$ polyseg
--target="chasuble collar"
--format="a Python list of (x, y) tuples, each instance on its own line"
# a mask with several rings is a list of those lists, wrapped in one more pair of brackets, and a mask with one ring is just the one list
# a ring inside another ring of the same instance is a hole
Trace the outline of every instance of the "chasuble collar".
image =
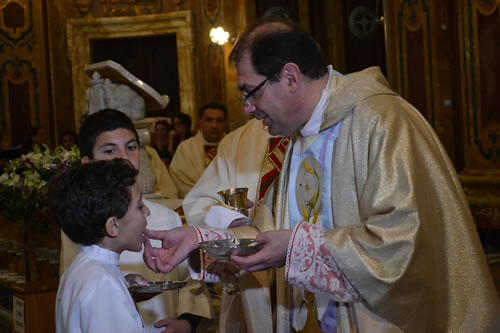
[(336, 76), (331, 81), (329, 85), (329, 91), (326, 102), (327, 108), (327, 112), (323, 112), (321, 131), (329, 128), (345, 118), (355, 107), (361, 101), (369, 97), (377, 95), (398, 95), (394, 91), (389, 88), (387, 81), (381, 72), (379, 67), (370, 67), (359, 72), (352, 73), (347, 76)]

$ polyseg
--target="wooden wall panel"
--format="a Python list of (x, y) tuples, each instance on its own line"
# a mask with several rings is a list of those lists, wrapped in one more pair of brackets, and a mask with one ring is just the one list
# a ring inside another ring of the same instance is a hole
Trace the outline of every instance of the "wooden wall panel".
[(477, 223), (482, 230), (481, 235), (486, 247), (500, 248), (500, 143), (498, 139), (500, 134), (500, 115), (499, 111), (500, 99), (500, 65), (498, 59), (500, 59), (500, 1), (470, 0), (460, 0), (458, 9), (460, 76), (460, 95), (462, 99), (462, 110), (464, 145), (464, 163), (465, 167), (460, 176)]
[(499, 0), (453, 0), (438, 2), (426, 0), (399, 0), (393, 2), (385, 1), (391, 6), (386, 13), (387, 39), (390, 44), (391, 81), (400, 94), (419, 108), (433, 126), (456, 167), (485, 247), (500, 247), (500, 143), (498, 139), (500, 134), (500, 115), (498, 111), (500, 103), (500, 64), (500, 9)]
[(14, 145), (23, 144), (28, 135), (31, 126), (42, 126), (53, 136), (51, 121), (51, 115), (49, 111), (49, 91), (48, 87), (49, 75), (47, 68), (45, 42), (45, 31), (46, 23), (44, 17), (44, 1), (20, 0), (0, 0), (0, 130), (8, 133)]
[(396, 0), (398, 1), (384, 1), (385, 7), (386, 41), (388, 45), (389, 80), (393, 88), (418, 109), (426, 118), (436, 131), (452, 161), (458, 166), (459, 156), (457, 149), (462, 150), (457, 144), (457, 123), (455, 119), (460, 116), (460, 101), (454, 95), (453, 79), (454, 63), (453, 59), (458, 59), (457, 55), (453, 55), (451, 51), (456, 43), (457, 38), (452, 25), (449, 21), (455, 7), (452, 0), (440, 2), (425, 0)]
[(499, 174), (500, 146), (498, 139), (500, 132), (500, 116), (498, 109), (500, 102), (500, 67), (498, 59), (500, 59), (500, 23), (499, 16), (500, 10), (498, 1), (470, 0), (462, 0), (460, 8), (460, 49), (463, 109), (466, 133), (466, 144), (465, 148), (466, 158), (466, 173), (474, 174), (474, 170), (490, 170), (494, 174)]

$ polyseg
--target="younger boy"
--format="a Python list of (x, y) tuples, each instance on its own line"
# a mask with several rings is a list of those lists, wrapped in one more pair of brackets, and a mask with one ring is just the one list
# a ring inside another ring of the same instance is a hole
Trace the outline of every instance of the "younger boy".
[[(204, 284), (189, 278), (189, 272), (187, 266), (177, 268), (167, 275), (157, 274), (147, 268), (142, 259), (142, 253), (126, 251), (120, 256), (119, 266), (123, 272), (139, 274), (149, 281), (189, 280), (186, 286), (179, 291), (169, 291), (151, 299), (137, 304), (145, 325), (150, 328), (152, 324), (163, 318), (169, 318), (168, 322), (169, 330), (173, 333), (188, 333), (195, 332), (201, 317), (208, 318), (213, 318), (213, 313), (207, 288)], [(92, 163), (103, 160), (110, 160), (116, 158), (126, 159), (139, 171), (141, 163), (140, 145), (138, 135), (131, 120), (122, 112), (114, 110), (101, 110), (89, 116), (82, 125), (79, 132), (79, 146), (83, 164)], [(175, 228), (182, 225), (179, 215), (165, 206), (143, 198), (143, 202), (148, 208), (151, 214), (147, 217), (148, 229), (159, 230)], [(70, 241), (65, 234), (61, 232), (61, 260), (60, 273), (66, 271), (77, 255), (80, 250), (79, 246)], [(166, 171), (165, 167), (158, 157), (159, 165)], [(140, 283), (136, 280), (127, 280), (131, 283)]]
[(63, 276), (58, 290), (56, 302), (56, 325), (58, 333), (97, 332), (144, 332), (144, 324), (128, 290), (128, 285), (118, 266), (120, 254), (125, 250), (138, 252), (142, 250), (143, 233), (147, 225), (146, 218), (150, 213), (142, 201), (141, 189), (136, 182), (137, 170), (127, 161), (120, 158), (109, 161), (100, 161), (71, 168), (55, 176), (50, 182), (48, 196), (50, 209), (56, 221), (71, 240), (82, 245), (81, 251)]

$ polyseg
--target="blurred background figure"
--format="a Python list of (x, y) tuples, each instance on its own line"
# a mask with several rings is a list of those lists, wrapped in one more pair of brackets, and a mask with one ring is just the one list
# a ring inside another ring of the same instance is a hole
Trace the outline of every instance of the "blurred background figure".
[(21, 146), (13, 147), (11, 145), (11, 141), (8, 135), (4, 132), (0, 132), (0, 175), (3, 171), (3, 167), (7, 164), (6, 163), (11, 160), (19, 157), (22, 153), (22, 148)]
[(78, 145), (76, 133), (75, 132), (70, 130), (67, 130), (63, 132), (63, 133), (60, 140), (60, 144), (62, 145), (65, 150), (70, 151), (74, 145)]
[(225, 105), (214, 103), (209, 103), (202, 106), (199, 111), (199, 130), (196, 135), (180, 143), (176, 150), (169, 168), (171, 176), (178, 190), (178, 198), (184, 198), (197, 181), (205, 169), (216, 155), (219, 142), (224, 137), (227, 125), (227, 109)]
[(23, 152), (26, 153), (33, 151), (35, 145), (38, 145), (41, 149), (44, 144), (48, 146), (48, 138), (46, 129), (40, 126), (35, 126), (31, 128), (31, 129), (23, 147)]
[(173, 143), (173, 154), (180, 143), (185, 140), (192, 136), (191, 127), (192, 122), (189, 115), (182, 113), (180, 113), (174, 116), (174, 130), (169, 133), (170, 139)]
[(6, 133), (2, 132), (0, 132), (0, 149), (5, 149), (10, 148), (10, 142), (9, 138)]
[(83, 124), (88, 116), (87, 114), (82, 114), (84, 115), (81, 115), (79, 120), (80, 126)]
[(152, 142), (151, 146), (156, 149), (161, 159), (165, 164), (168, 168), (173, 156), (173, 140), (170, 141), (169, 134), (173, 129), (171, 125), (165, 120), (160, 120), (155, 123), (154, 131), (154, 135), (152, 137)]
[(6, 133), (0, 132), (0, 175), (2, 172), (2, 170), (5, 165), (8, 161), (9, 159), (7, 155), (7, 149), (10, 148), (10, 142), (8, 137)]

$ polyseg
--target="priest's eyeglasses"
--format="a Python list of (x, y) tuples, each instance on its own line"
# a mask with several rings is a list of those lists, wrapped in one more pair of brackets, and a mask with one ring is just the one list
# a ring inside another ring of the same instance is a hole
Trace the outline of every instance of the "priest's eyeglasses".
[(241, 98), (244, 103), (248, 105), (251, 104), (251, 100), (250, 100), (257, 91), (262, 88), (269, 79), (281, 71), (277, 71), (268, 76), (259, 84), (249, 92), (245, 94), (244, 92), (241, 97)]

